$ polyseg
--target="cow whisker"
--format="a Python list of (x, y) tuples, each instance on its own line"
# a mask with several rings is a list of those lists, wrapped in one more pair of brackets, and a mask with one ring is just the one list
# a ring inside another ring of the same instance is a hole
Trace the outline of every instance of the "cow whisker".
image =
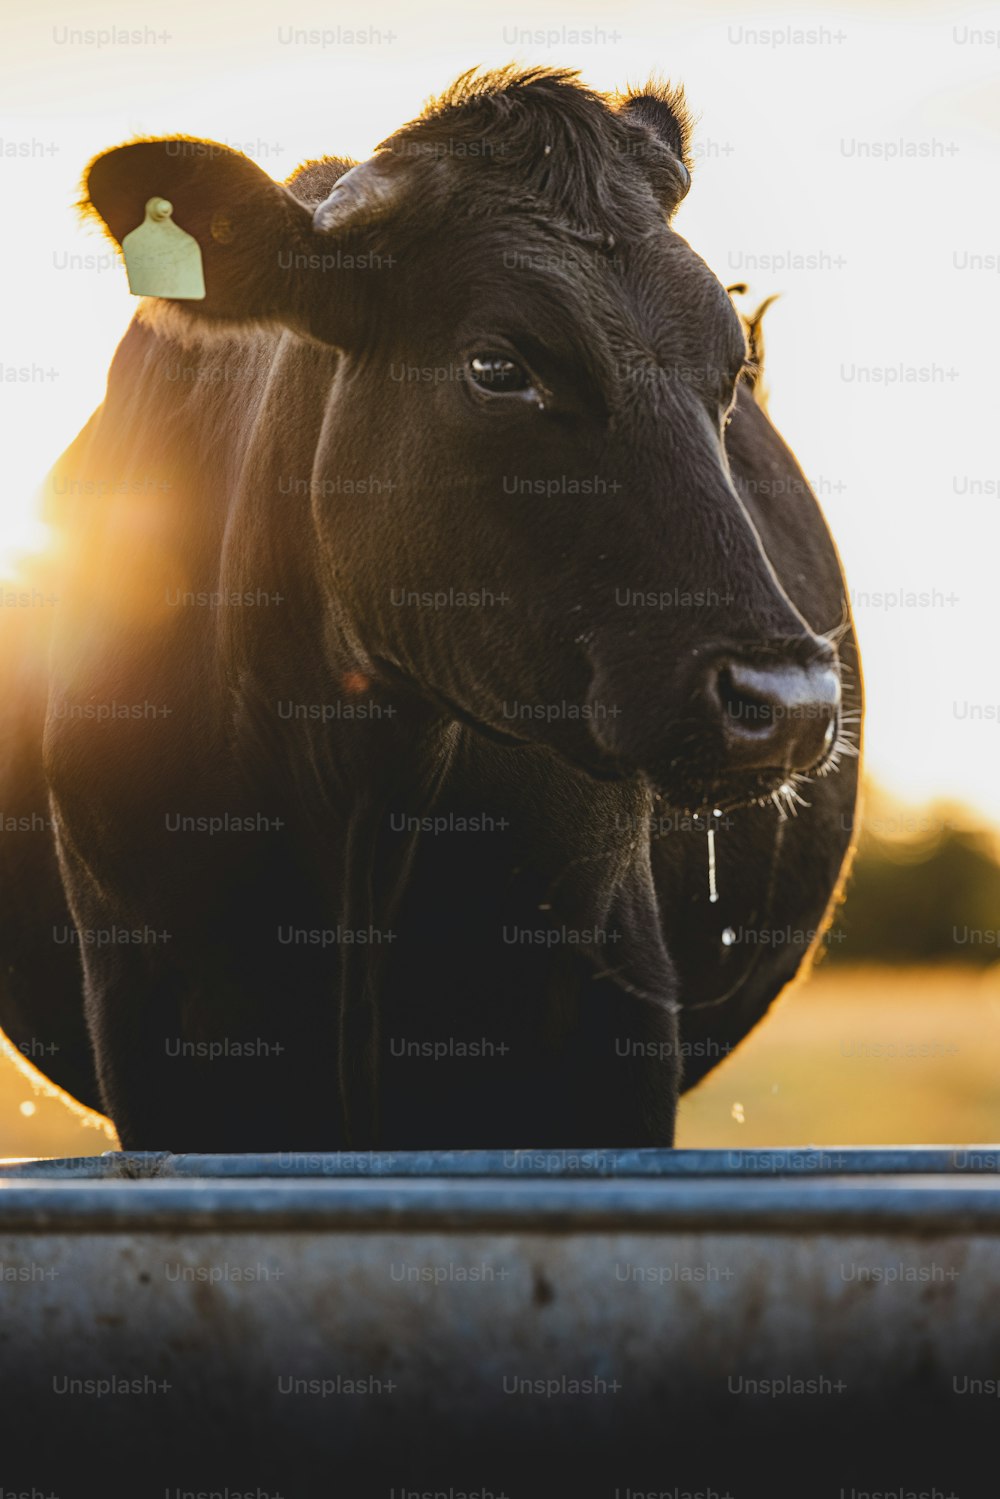
[(851, 622), (845, 608), (840, 624), (825, 632), (819, 632), (820, 637), (836, 647), (851, 631)]

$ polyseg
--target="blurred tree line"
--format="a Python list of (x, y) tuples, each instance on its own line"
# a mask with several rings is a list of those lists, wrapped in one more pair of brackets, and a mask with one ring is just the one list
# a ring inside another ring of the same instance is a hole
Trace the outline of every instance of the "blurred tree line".
[(995, 831), (974, 826), (967, 810), (941, 805), (919, 810), (901, 808), (869, 784), (863, 799), (857, 850), (844, 901), (836, 915), (825, 962), (861, 962), (912, 963), (953, 961), (985, 965), (1000, 959), (1000, 851)]

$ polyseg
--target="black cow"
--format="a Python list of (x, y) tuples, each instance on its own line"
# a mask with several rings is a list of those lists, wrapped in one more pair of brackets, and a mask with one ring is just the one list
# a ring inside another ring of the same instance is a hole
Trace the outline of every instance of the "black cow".
[(158, 196), (201, 248), (203, 300), (144, 300), (114, 359), (105, 402), (54, 471), (51, 510), (61, 543), (35, 608), (8, 611), (3, 812), (24, 825), (3, 838), (1, 1021), (12, 1041), (79, 1098), (108, 1111), (126, 1148), (208, 1150), (671, 1144), (678, 1089), (697, 1080), (760, 1018), (821, 929), (845, 861), (857, 783), (848, 723), (858, 704), (858, 663), (838, 559), (813, 495), (753, 395), (743, 326), (725, 289), (669, 223), (688, 186), (688, 127), (679, 95), (659, 88), (608, 101), (561, 72), (470, 75), (360, 166), (324, 158), (277, 185), (245, 156), (203, 141), (140, 141), (100, 155), (87, 174), (87, 205), (119, 244)]

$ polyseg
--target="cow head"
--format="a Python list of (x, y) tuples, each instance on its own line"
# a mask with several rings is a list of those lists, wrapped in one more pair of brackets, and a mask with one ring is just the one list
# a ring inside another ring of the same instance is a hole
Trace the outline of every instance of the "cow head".
[(595, 776), (645, 775), (674, 802), (691, 807), (755, 800), (830, 759), (840, 707), (836, 650), (810, 628), (785, 595), (729, 478), (723, 431), (747, 357), (741, 323), (724, 288), (670, 223), (689, 184), (686, 117), (678, 93), (659, 87), (612, 100), (587, 92), (569, 75), (539, 70), (466, 78), (359, 167), (320, 161), (279, 186), (244, 156), (207, 143), (142, 141), (99, 157), (88, 172), (88, 199), (119, 243), (155, 194), (173, 202), (175, 221), (200, 242), (207, 296), (180, 305), (186, 318), (205, 325), (267, 322), (336, 350), (314, 479), (373, 473), (385, 479), (382, 495), (345, 495), (340, 485), (316, 482), (313, 518), (330, 594), (359, 668), (404, 681), (446, 713), (511, 742), (541, 743)]

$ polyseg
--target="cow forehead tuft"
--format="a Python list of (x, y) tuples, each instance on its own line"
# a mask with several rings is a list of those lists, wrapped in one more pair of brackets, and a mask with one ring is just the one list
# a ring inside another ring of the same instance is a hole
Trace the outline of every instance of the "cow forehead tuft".
[(546, 207), (567, 226), (598, 235), (642, 235), (663, 221), (663, 210), (651, 190), (651, 177), (669, 148), (648, 129), (615, 111), (612, 101), (582, 85), (574, 71), (542, 68), (504, 70), (463, 74), (447, 91), (430, 102), (421, 116), (392, 134), (380, 146), (405, 161), (449, 163), (462, 190), (456, 196), (469, 214), (518, 197)]

